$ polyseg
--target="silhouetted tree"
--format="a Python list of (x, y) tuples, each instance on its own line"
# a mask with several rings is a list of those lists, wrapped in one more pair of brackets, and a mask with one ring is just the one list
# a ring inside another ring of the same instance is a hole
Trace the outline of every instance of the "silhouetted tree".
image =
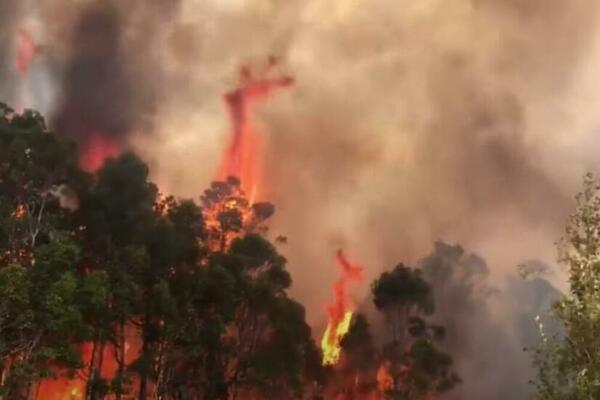
[(384, 313), (391, 336), (391, 340), (385, 344), (382, 353), (382, 359), (389, 364), (389, 371), (393, 380), (393, 390), (386, 390), (386, 395), (392, 399), (420, 399), (431, 394), (439, 393), (449, 390), (460, 381), (452, 369), (452, 358), (437, 348), (435, 343), (444, 337), (444, 327), (430, 324), (423, 318), (433, 313), (434, 309), (433, 294), (430, 286), (424, 279), (420, 270), (400, 264), (390, 271), (384, 272), (372, 285), (373, 300), (376, 308)]

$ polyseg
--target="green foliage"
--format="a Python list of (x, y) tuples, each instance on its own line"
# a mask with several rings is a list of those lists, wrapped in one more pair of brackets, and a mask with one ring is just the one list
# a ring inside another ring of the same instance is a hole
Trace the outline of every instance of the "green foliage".
[[(0, 384), (0, 397), (17, 399), (27, 397), (33, 387), (45, 378), (76, 374), (86, 380), (85, 397), (96, 400), (112, 394), (118, 399), (150, 397), (150, 387), (164, 399), (200, 398), (225, 399), (251, 393), (283, 399), (300, 397), (305, 382), (321, 379), (320, 356), (305, 320), (304, 308), (286, 295), (292, 281), (284, 258), (266, 236), (266, 221), (275, 211), (270, 203), (249, 204), (235, 178), (213, 183), (201, 199), (203, 209), (193, 201), (159, 196), (156, 186), (148, 180), (148, 167), (132, 153), (109, 160), (92, 176), (79, 170), (75, 145), (48, 132), (42, 117), (33, 111), (20, 115), (0, 104), (0, 309), (0, 372), (5, 378)], [(139, 347), (139, 356), (133, 360), (126, 348)], [(92, 348), (90, 357), (82, 359), (82, 345)], [(112, 376), (103, 377), (108, 363)]]
[(24, 388), (43, 377), (54, 375), (55, 368), (61, 368), (67, 373), (71, 373), (81, 367), (81, 359), (77, 346), (84, 334), (83, 310), (78, 300), (79, 281), (74, 269), (80, 253), (74, 243), (67, 241), (57, 241), (39, 247), (35, 252), (36, 267), (26, 267), (15, 265), (0, 268), (0, 291), (3, 295), (0, 304), (0, 365), (8, 373), (3, 389), (8, 395), (15, 396)]
[(592, 175), (585, 176), (583, 191), (576, 196), (577, 208), (569, 220), (565, 236), (560, 244), (561, 262), (568, 268), (570, 287), (569, 292), (554, 306), (554, 314), (564, 326), (564, 336), (545, 331), (541, 325), (543, 343), (536, 351), (534, 360), (538, 368), (537, 398), (545, 400), (582, 400), (600, 398), (600, 337), (598, 333), (600, 329), (600, 184)]
[(31, 300), (29, 294), (31, 290), (26, 268), (18, 265), (11, 265), (4, 268), (0, 269), (0, 301), (0, 357), (3, 361), (12, 353), (21, 349), (27, 344), (24, 338), (31, 336), (34, 328), (34, 315), (31, 305)]
[(64, 222), (69, 211), (77, 207), (78, 201), (73, 189), (82, 190), (88, 182), (86, 174), (78, 169), (75, 145), (67, 141), (59, 140), (47, 131), (42, 117), (37, 112), (27, 111), (19, 116), (0, 102), (0, 222), (0, 250), (0, 266), (14, 263), (31, 264), (31, 251), (37, 244), (46, 242), (54, 235), (58, 235), (64, 228)]

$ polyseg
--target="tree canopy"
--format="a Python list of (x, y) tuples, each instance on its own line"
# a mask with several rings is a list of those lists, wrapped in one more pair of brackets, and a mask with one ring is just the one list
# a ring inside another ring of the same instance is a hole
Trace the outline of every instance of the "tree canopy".
[(565, 231), (565, 235), (559, 245), (560, 261), (567, 267), (569, 275), (569, 291), (553, 306), (553, 315), (563, 326), (564, 332), (549, 331), (540, 323), (542, 343), (535, 353), (535, 362), (538, 368), (538, 378), (536, 382), (537, 398), (541, 400), (582, 400), (600, 398), (600, 319), (600, 182), (590, 174), (585, 176), (583, 190), (576, 196), (577, 206), (570, 218)]
[[(77, 166), (77, 149), (74, 143), (48, 132), (42, 116), (30, 110), (20, 115), (0, 104), (0, 298), (0, 399), (62, 398), (103, 399), (230, 399), (269, 396), (280, 399), (302, 398), (304, 389), (320, 379), (319, 357), (303, 307), (286, 294), (292, 282), (284, 258), (268, 237), (267, 220), (274, 214), (274, 207), (267, 203), (249, 203), (235, 178), (213, 183), (199, 201), (162, 196), (149, 178), (148, 167), (136, 156), (128, 153), (108, 161), (96, 173), (86, 173)], [(55, 389), (54, 398), (43, 394)], [(67, 382), (59, 390), (56, 381)]]

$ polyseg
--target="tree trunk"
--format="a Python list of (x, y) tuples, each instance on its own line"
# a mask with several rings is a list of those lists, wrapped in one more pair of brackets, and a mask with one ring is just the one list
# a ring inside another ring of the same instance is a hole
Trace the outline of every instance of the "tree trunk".
[(147, 400), (147, 389), (148, 379), (147, 381), (148, 373), (148, 353), (149, 349), (147, 329), (148, 329), (144, 323), (142, 330), (142, 356), (143, 364), (141, 367), (140, 376), (140, 380), (138, 398), (140, 400)]
[(122, 387), (124, 378), (125, 360), (125, 324), (122, 320), (119, 324), (119, 343), (116, 347), (115, 352), (115, 357), (117, 364), (117, 374), (116, 376), (119, 381), (119, 384), (115, 393), (116, 400), (122, 400)]
[(94, 396), (94, 389), (96, 385), (97, 373), (96, 365), (98, 346), (98, 340), (95, 340), (93, 343), (90, 362), (88, 375), (88, 379), (86, 383), (86, 387), (85, 396), (86, 400), (93, 400)]

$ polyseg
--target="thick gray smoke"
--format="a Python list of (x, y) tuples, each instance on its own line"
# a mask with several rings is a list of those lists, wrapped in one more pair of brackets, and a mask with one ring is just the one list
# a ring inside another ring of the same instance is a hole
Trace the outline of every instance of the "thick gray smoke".
[[(126, 145), (126, 137), (137, 131), (152, 132), (152, 116), (156, 115), (161, 88), (163, 68), (159, 55), (153, 52), (154, 43), (160, 40), (162, 24), (168, 24), (178, 8), (179, 1), (154, 0), (121, 2), (113, 1), (99, 1), (85, 2), (76, 11), (73, 25), (70, 29), (70, 40), (68, 61), (64, 69), (58, 109), (54, 118), (54, 127), (59, 133), (77, 137), (84, 137), (91, 134), (104, 134)], [(60, 3), (53, 6), (60, 7)]]
[[(596, 77), (600, 62), (599, 3), (586, 0), (426, 0), (397, 4), (388, 0), (211, 0), (147, 1), (45, 0), (0, 2), (0, 34), (0, 43), (9, 43), (19, 24), (34, 24), (34, 36), (44, 50), (35, 58), (25, 103), (53, 113), (51, 120), (59, 130), (72, 135), (88, 135), (99, 129), (138, 150), (150, 164), (155, 179), (165, 192), (197, 197), (213, 177), (228, 136), (228, 119), (221, 95), (234, 86), (239, 65), (260, 63), (270, 55), (282, 56), (284, 70), (297, 78), (295, 87), (277, 94), (257, 110), (257, 126), (265, 133), (265, 182), (261, 191), (278, 207), (272, 233), (287, 235), (290, 243), (283, 250), (290, 260), (296, 296), (306, 305), (312, 324), (321, 324), (336, 274), (333, 251), (342, 245), (351, 259), (366, 266), (368, 276), (355, 298), (364, 299), (371, 279), (401, 261), (414, 264), (428, 254), (433, 241), (457, 242), (486, 259), (486, 285), (502, 292), (517, 293), (514, 278), (517, 265), (528, 258), (554, 264), (554, 243), (559, 237), (582, 173), (598, 168), (600, 83)], [(493, 301), (488, 322), (515, 340), (519, 331), (513, 319), (521, 305), (506, 301)], [(14, 85), (11, 61), (0, 60), (0, 99), (13, 99)], [(489, 356), (511, 365), (499, 348), (481, 339)], [(491, 382), (490, 370), (474, 368), (471, 382)], [(507, 371), (504, 382), (521, 380), (520, 367)], [(485, 388), (464, 385), (475, 398), (485, 398)], [(481, 338), (476, 328), (464, 334)]]
[(16, 75), (14, 51), (15, 53), (15, 39), (18, 26), (18, 21), (22, 14), (23, 9), (22, 4), (19, 0), (8, 0), (0, 2), (0, 101), (8, 103), (9, 99), (4, 97), (8, 94), (14, 92), (15, 88)]
[[(154, 50), (157, 43), (179, 9), (180, 2), (160, 0), (144, 1), (81, 1), (45, 0), (40, 2), (26, 1), (1, 3), (2, 18), (8, 18), (0, 33), (0, 39), (6, 52), (0, 72), (6, 78), (1, 80), (0, 96), (3, 100), (19, 106), (44, 108), (54, 129), (62, 134), (82, 140), (91, 135), (102, 135), (123, 146), (129, 145), (127, 137), (137, 132), (152, 133), (161, 94), (165, 66), (160, 54)], [(27, 76), (19, 78), (15, 66), (16, 53), (15, 44), (18, 30), (28, 32), (37, 47), (29, 65)], [(45, 106), (41, 100), (52, 95), (50, 108)]]
[(109, 5), (97, 5), (93, 4), (84, 10), (75, 25), (71, 34), (71, 59), (65, 70), (63, 88), (61, 95), (61, 103), (54, 120), (54, 128), (62, 134), (77, 137), (83, 137), (92, 133), (120, 137), (130, 133), (140, 113), (135, 100), (139, 94), (129, 75), (127, 59), (121, 44), (122, 30), (122, 22), (117, 10)]
[[(466, 253), (461, 247), (436, 242), (434, 252), (419, 262), (426, 278), (433, 286), (436, 307), (434, 319), (446, 327), (447, 335), (443, 345), (455, 358), (455, 368), (465, 382), (449, 395), (448, 399), (529, 399), (534, 387), (528, 382), (536, 377), (531, 365), (532, 352), (524, 352), (526, 348), (533, 349), (541, 343), (535, 317), (541, 317), (548, 329), (554, 329), (546, 322), (551, 320), (548, 315), (551, 305), (559, 298), (560, 292), (546, 280), (538, 276), (526, 281), (516, 277), (505, 289), (497, 289), (489, 279), (489, 267), (481, 257)], [(502, 317), (496, 313), (507, 306), (512, 311)]]

